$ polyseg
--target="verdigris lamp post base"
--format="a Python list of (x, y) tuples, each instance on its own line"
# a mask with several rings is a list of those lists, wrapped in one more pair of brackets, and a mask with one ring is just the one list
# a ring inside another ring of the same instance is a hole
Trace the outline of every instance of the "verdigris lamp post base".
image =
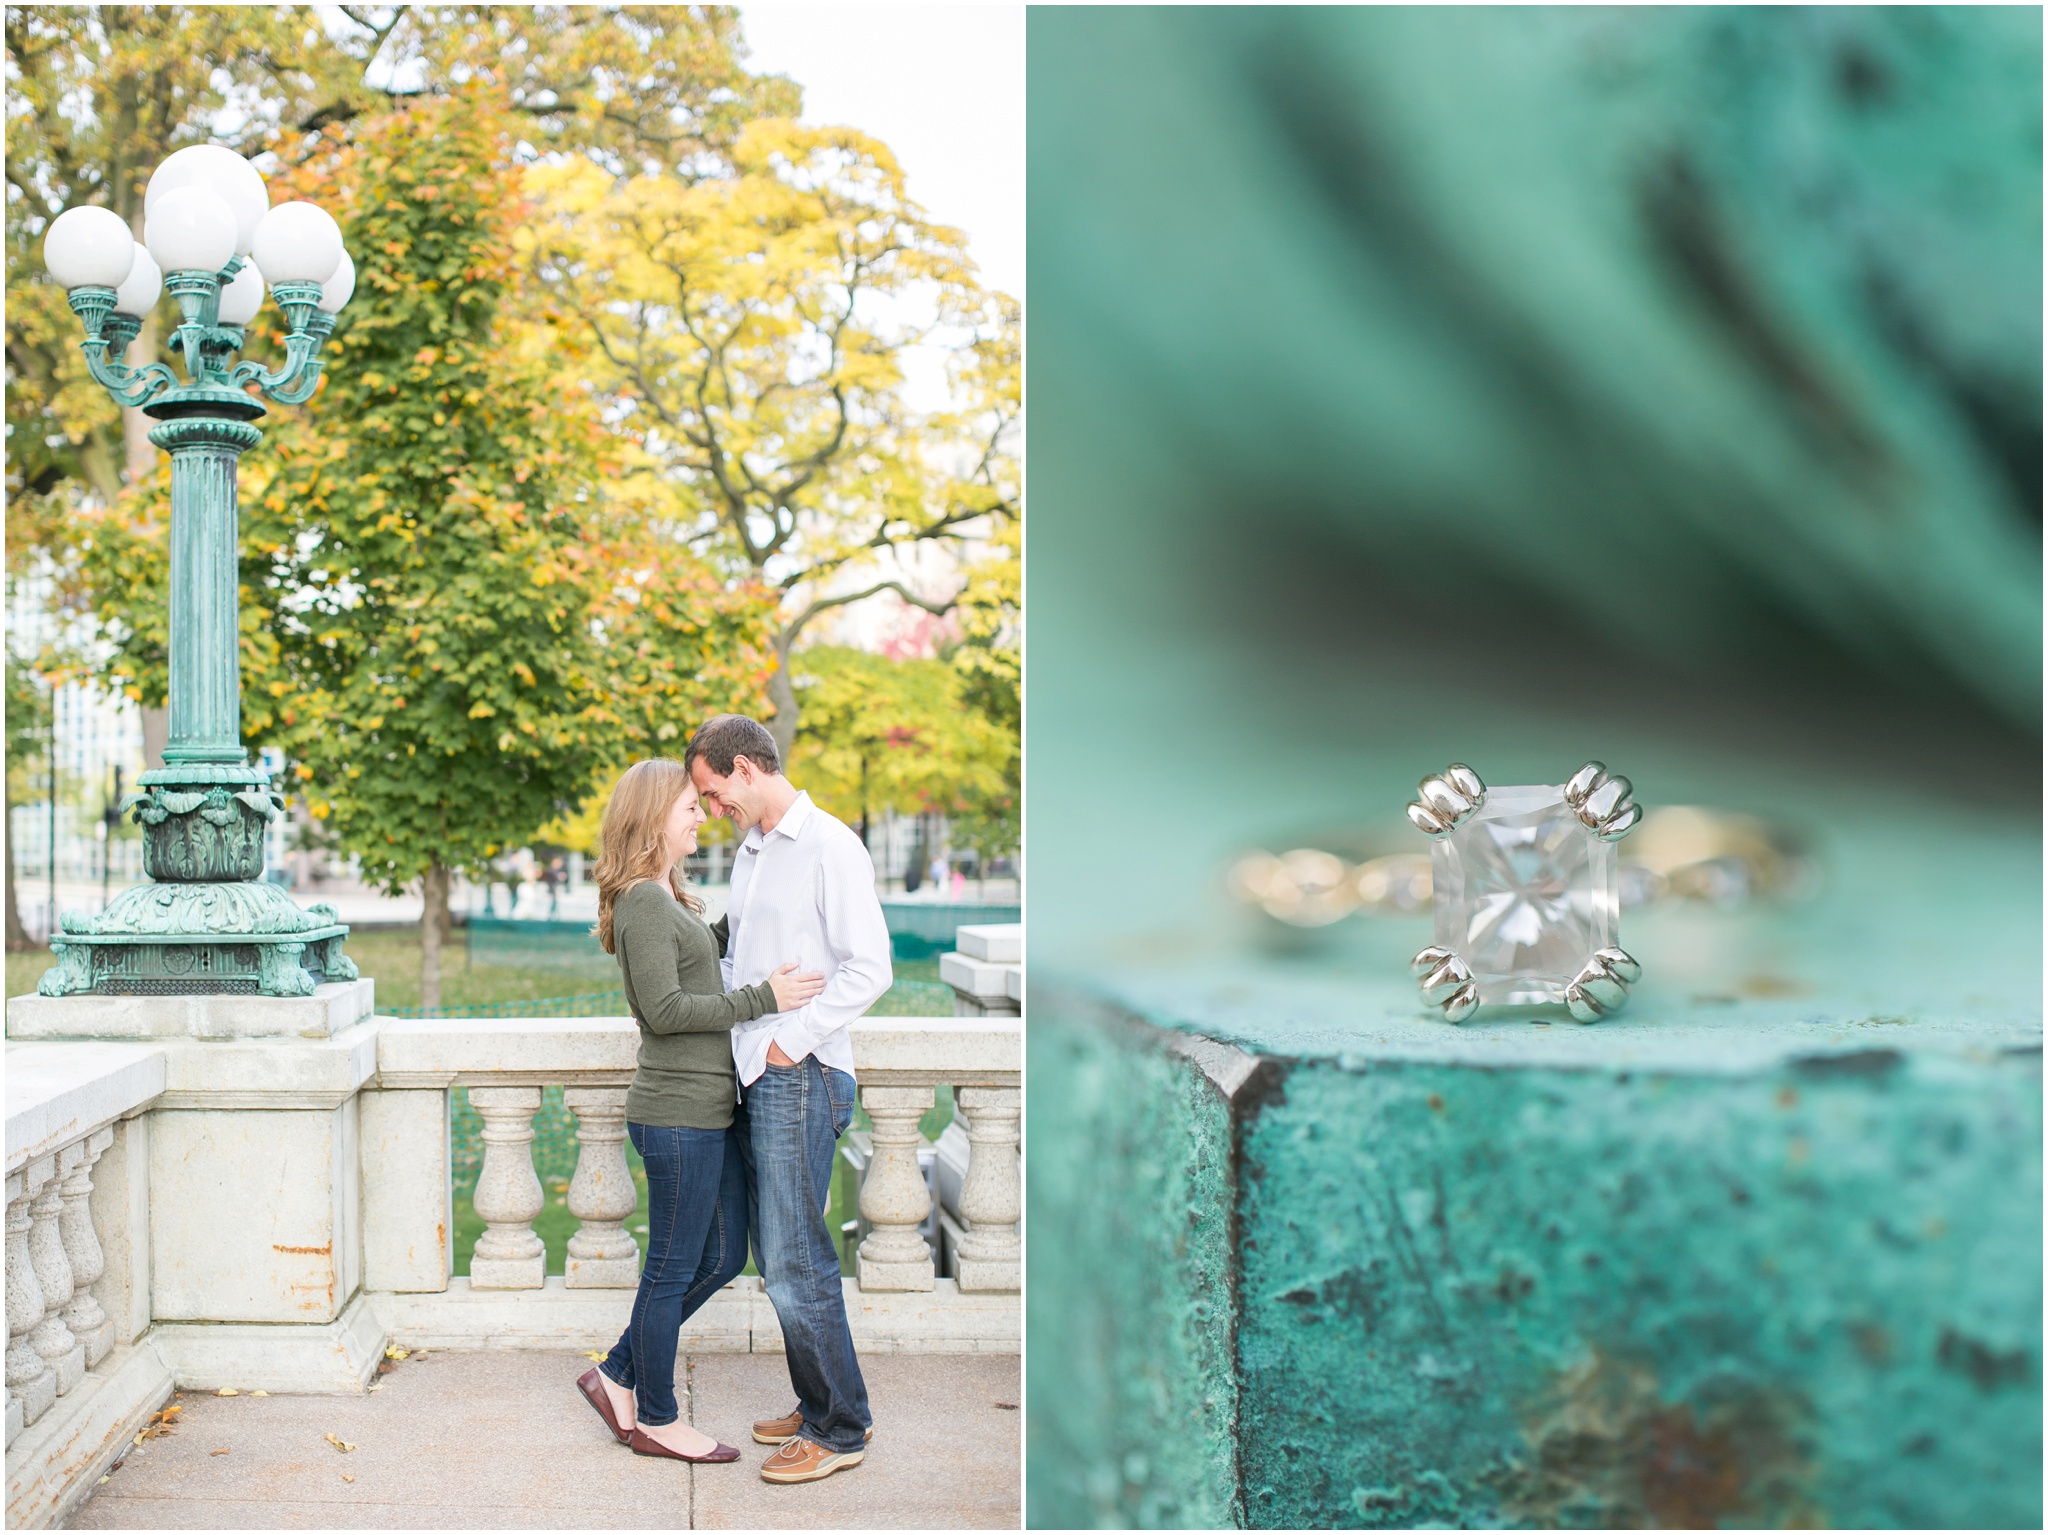
[(2039, 1024), (1883, 1017), (1780, 1003), (1665, 1010), (1653, 990), (1631, 1016), (1581, 1031), (1561, 1011), (1451, 1029), (1413, 1005), (1252, 966), (1032, 987), (1031, 1024), (1030, 1523), (1035, 1526), (1468, 1527), (2038, 1527), (2041, 1514), (2041, 1065)]
[[(329, 904), (302, 909), (282, 889), (263, 881), (265, 831), (285, 807), (264, 770), (249, 764), (240, 737), (238, 461), (259, 440), (263, 407), (240, 386), (254, 378), (275, 386), (286, 380), (243, 370), (229, 377), (222, 365), (242, 344), (241, 330), (217, 324), (218, 280), (203, 274), (178, 274), (170, 285), (186, 311), (178, 342), (189, 359), (204, 359), (193, 381), (158, 394), (143, 410), (160, 421), (149, 440), (171, 455), (170, 737), (162, 767), (143, 774), (126, 804), (144, 830), (144, 868), (154, 883), (125, 889), (100, 915), (68, 914), (50, 943), (58, 961), (38, 982), (40, 996), (250, 994), (305, 999), (326, 983), (356, 980), (357, 968), (341, 951), (348, 931)], [(109, 315), (111, 294), (79, 288), (70, 300), (88, 326), (87, 353), (102, 381), (132, 391), (119, 397), (135, 404), (170, 381), (169, 370), (147, 385), (110, 370), (104, 355), (110, 343), (132, 339), (134, 322)], [(276, 397), (303, 400), (318, 380), (317, 347), (332, 319), (309, 313), (319, 291), (300, 285), (278, 298), (305, 311), (294, 316), (294, 383)]]

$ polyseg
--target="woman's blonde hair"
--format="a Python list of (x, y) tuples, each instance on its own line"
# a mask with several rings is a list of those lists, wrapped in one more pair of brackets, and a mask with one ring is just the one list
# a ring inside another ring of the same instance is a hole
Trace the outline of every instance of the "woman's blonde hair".
[(677, 880), (666, 859), (665, 824), (678, 798), (695, 788), (683, 764), (664, 758), (633, 763), (618, 780), (603, 811), (599, 836), (600, 854), (595, 873), (599, 895), (596, 935), (605, 953), (615, 953), (613, 918), (617, 899), (643, 880), (669, 878), (669, 888), (686, 908), (701, 915), (705, 904)]

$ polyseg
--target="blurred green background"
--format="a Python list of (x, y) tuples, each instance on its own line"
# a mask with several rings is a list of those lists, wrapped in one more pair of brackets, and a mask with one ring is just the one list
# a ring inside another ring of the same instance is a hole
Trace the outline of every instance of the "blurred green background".
[[(1228, 1339), (1213, 1360), (1179, 1333), (1230, 1324), (1229, 1284), (1206, 1286), (1190, 1322), (1145, 1266), (1190, 1264), (1222, 1212), (1198, 1175), (1225, 1166), (1106, 1020), (1129, 1013), (1283, 1058), (1331, 1060), (1423, 1027), (1403, 959), (1430, 938), (1427, 917), (1348, 923), (1282, 947), (1228, 902), (1222, 872), (1233, 853), (1400, 819), (1419, 777), (1458, 759), (1495, 783), (1558, 782), (1589, 757), (1631, 777), (1644, 804), (1716, 804), (1794, 823), (1817, 845), (1825, 885), (1806, 905), (1631, 914), (1622, 937), (1649, 970), (1621, 1030), (1701, 1029), (1704, 1049), (1903, 1022), (1994, 1044), (2040, 1028), (2042, 18), (2026, 8), (1052, 8), (1029, 13), (1030, 776), (1030, 1523), (1227, 1522), (1216, 1457), (1233, 1433)], [(2038, 1158), (2022, 1147), (1979, 1213), (2022, 1233), (2038, 1219)], [(2002, 1449), (2038, 1439), (2038, 1370), (2005, 1400)], [(2041, 1275), (2020, 1266), (1997, 1284), (1999, 1316), (2038, 1317)], [(1952, 1513), (1958, 1461), (1896, 1476)], [(2038, 1473), (1972, 1493), (2037, 1508)], [(1870, 1513), (1846, 1468), (1833, 1505), (1850, 1523)]]
[(1216, 863), (1232, 849), (1304, 827), (1398, 816), (1418, 777), (1457, 758), (1496, 782), (1557, 781), (1590, 756), (1632, 776), (1647, 805), (1693, 799), (1835, 819), (1963, 821), (2033, 846), (2039, 809), (2041, 417), (2040, 15), (2032, 9), (1501, 9), (1051, 8), (1030, 15), (1032, 485), (1034, 960), (1116, 955), (1139, 939), (1175, 944), (1216, 909)]

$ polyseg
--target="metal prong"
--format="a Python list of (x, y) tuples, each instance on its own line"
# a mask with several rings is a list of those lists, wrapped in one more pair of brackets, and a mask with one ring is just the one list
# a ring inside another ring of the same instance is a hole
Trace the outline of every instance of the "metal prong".
[(1432, 810), (1423, 804), (1411, 802), (1406, 806), (1406, 813), (1412, 824), (1432, 838), (1445, 836), (1452, 828)]
[(1420, 981), (1420, 989), (1424, 1000), (1433, 1005), (1440, 1005), (1462, 990), (1473, 978), (1469, 965), (1453, 953)]
[(1600, 824), (1596, 834), (1603, 840), (1611, 842), (1619, 840), (1633, 830), (1644, 816), (1640, 804), (1629, 802), (1617, 813), (1612, 815)]
[(1619, 775), (1611, 775), (1594, 787), (1578, 808), (1582, 819), (1595, 826), (1613, 816), (1621, 805), (1629, 799), (1632, 786), (1627, 778)]
[(1631, 986), (1640, 980), (1642, 973), (1641, 964), (1620, 947), (1608, 947), (1596, 952), (1593, 958), (1624, 983)]
[(1582, 805), (1595, 787), (1606, 775), (1604, 765), (1596, 761), (1589, 761), (1573, 774), (1564, 787), (1565, 798), (1576, 809)]
[(1566, 989), (1566, 1005), (1572, 1018), (1579, 1023), (1588, 1024), (1595, 1022), (1604, 1016), (1607, 1010), (1588, 994), (1581, 984), (1575, 982)]
[(1453, 763), (1441, 775), (1476, 805), (1483, 803), (1486, 791), (1485, 785), (1476, 772), (1463, 763)]
[(1468, 983), (1443, 1004), (1443, 1013), (1447, 1021), (1454, 1024), (1461, 1022), (1479, 1007), (1478, 989), (1475, 983)]
[(1616, 1011), (1625, 1004), (1628, 994), (1626, 985), (1617, 978), (1603, 971), (1595, 971), (1590, 967), (1572, 983), (1606, 1011)]
[(1455, 957), (1452, 951), (1446, 948), (1433, 945), (1420, 950), (1411, 962), (1411, 972), (1418, 982), (1446, 960)]
[(1460, 791), (1443, 776), (1433, 776), (1422, 780), (1419, 786), (1420, 801), (1435, 811), (1439, 819), (1454, 825), (1474, 808), (1474, 801)]

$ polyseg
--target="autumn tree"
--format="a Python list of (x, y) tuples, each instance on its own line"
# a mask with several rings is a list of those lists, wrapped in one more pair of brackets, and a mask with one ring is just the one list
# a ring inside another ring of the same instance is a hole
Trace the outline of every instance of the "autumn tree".
[[(312, 811), (377, 884), (423, 887), (423, 1003), (438, 1006), (438, 954), (452, 873), (477, 874), (585, 795), (593, 779), (651, 737), (682, 731), (702, 712), (750, 700), (766, 654), (749, 670), (749, 635), (760, 604), (635, 533), (631, 516), (612, 517), (604, 489), (617, 470), (592, 401), (565, 390), (555, 350), (524, 326), (510, 234), (525, 215), (505, 112), (481, 86), (459, 96), (348, 124), (292, 178), (291, 190), (335, 210), (358, 265), (358, 293), (328, 343), (326, 381), (311, 406), (266, 421), (267, 441), (244, 464), (244, 735), (286, 749)], [(154, 691), (161, 648), (162, 539), (108, 517), (90, 552), (108, 635), (119, 645), (128, 680)]]
[(820, 644), (798, 653), (794, 681), (803, 709), (803, 724), (791, 759), (790, 774), (824, 808), (859, 828), (865, 841), (871, 817), (882, 812), (957, 814), (1014, 786), (1004, 777), (1015, 752), (1000, 727), (965, 702), (966, 681), (954, 667), (939, 659), (897, 659), (841, 646)]
[[(978, 288), (961, 232), (933, 222), (905, 193), (902, 172), (886, 146), (860, 132), (765, 118), (748, 123), (730, 148), (731, 175), (697, 178), (660, 173), (618, 176), (580, 157), (536, 169), (532, 182), (549, 215), (525, 234), (537, 270), (591, 335), (606, 365), (598, 377), (621, 423), (674, 485), (679, 535), (752, 573), (781, 597), (771, 692), (775, 736), (787, 753), (801, 731), (794, 656), (808, 626), (823, 613), (887, 590), (931, 612), (948, 612), (958, 592), (920, 592), (895, 556), (918, 545), (962, 545), (1018, 513), (1014, 432), (1021, 400), (1002, 378), (1001, 357), (1015, 354), (1016, 306)], [(920, 417), (903, 400), (905, 348), (942, 332), (971, 359), (958, 409)]]

